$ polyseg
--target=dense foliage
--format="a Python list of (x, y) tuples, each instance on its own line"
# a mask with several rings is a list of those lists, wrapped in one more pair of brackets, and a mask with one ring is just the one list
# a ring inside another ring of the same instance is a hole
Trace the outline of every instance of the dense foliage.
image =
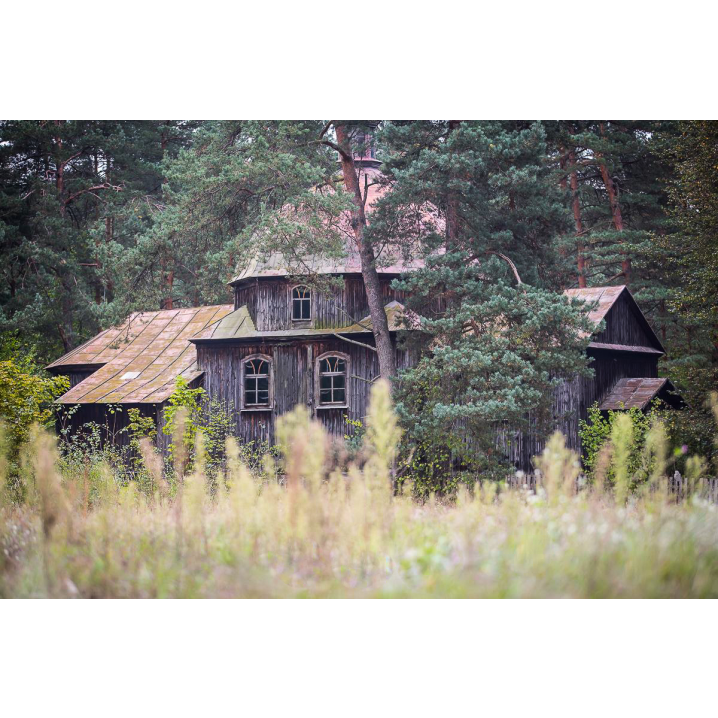
[[(517, 428), (530, 412), (541, 428), (549, 425), (552, 386), (563, 378), (585, 372), (584, 350), (589, 326), (582, 312), (557, 293), (558, 239), (567, 226), (563, 195), (547, 161), (546, 132), (540, 123), (496, 122), (416, 122), (388, 124), (383, 133), (388, 152), (385, 173), (392, 190), (381, 200), (371, 228), (375, 243), (387, 242), (399, 236), (404, 244), (426, 258), (426, 267), (409, 274), (397, 285), (406, 291), (408, 307), (420, 318), (422, 331), (413, 338), (424, 358), (402, 377), (399, 410), (418, 445), (418, 456), (431, 457), (431, 473), (436, 476), (436, 454), (445, 456), (448, 436), (453, 436), (452, 459), (476, 466), (489, 466), (495, 451), (495, 424), (502, 421)], [(417, 208), (434, 208), (434, 212), (414, 222)]]
[[(610, 449), (610, 440), (619, 416), (626, 412), (630, 418), (632, 425), (631, 449), (628, 462), (629, 470), (633, 476), (637, 474), (641, 463), (647, 435), (651, 426), (651, 417), (635, 407), (625, 411), (609, 411), (604, 415), (595, 403), (588, 411), (588, 421), (580, 420), (580, 435), (583, 452), (582, 465), (590, 479), (595, 479), (597, 474), (605, 470), (610, 458), (605, 452)], [(608, 471), (606, 478), (612, 481), (613, 477)]]
[(7, 428), (10, 445), (10, 456), (16, 459), (19, 447), (27, 440), (33, 423), (50, 428), (54, 423), (53, 400), (69, 389), (69, 380), (63, 376), (52, 377), (47, 375), (30, 361), (8, 359), (0, 361), (0, 418), (4, 421)]
[[(423, 324), (417, 341), (426, 358), (397, 384), (400, 415), (406, 429), (413, 477), (430, 476), (461, 454), (463, 465), (490, 467), (494, 458), (488, 437), (492, 422), (520, 423), (528, 410), (539, 423), (546, 416), (551, 384), (561, 376), (582, 372), (581, 342), (575, 338), (583, 319), (558, 294), (567, 287), (627, 283), (669, 352), (660, 374), (671, 376), (690, 407), (667, 418), (672, 439), (710, 458), (715, 453), (707, 395), (718, 379), (718, 295), (715, 245), (718, 200), (716, 123), (601, 120), (544, 122), (376, 121), (0, 121), (0, 330), (18, 343), (10, 360), (22, 368), (25, 355), (39, 365), (70, 349), (135, 309), (168, 308), (226, 301), (226, 282), (252, 255), (282, 251), (297, 274), (312, 273), (302, 259), (310, 254), (338, 257), (352, 232), (343, 218), (352, 204), (335, 151), (338, 131), (359, 147), (372, 131), (388, 189), (363, 233), (377, 263), (383, 261), (385, 243), (428, 258), (427, 268), (404, 281), (411, 307)], [(460, 423), (473, 437), (470, 446), (450, 430)]]

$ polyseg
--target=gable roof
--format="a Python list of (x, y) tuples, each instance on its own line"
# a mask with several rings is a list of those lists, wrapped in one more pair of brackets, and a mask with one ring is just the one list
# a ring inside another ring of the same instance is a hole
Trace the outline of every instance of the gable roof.
[(657, 396), (670, 405), (677, 407), (685, 406), (685, 402), (680, 397), (671, 381), (666, 378), (625, 378), (619, 380), (600, 405), (600, 409), (604, 411), (637, 408), (644, 410)]
[[(602, 320), (606, 319), (620, 298), (625, 298), (632, 310), (636, 320), (644, 331), (655, 353), (665, 354), (665, 349), (626, 285), (569, 289), (564, 291), (565, 296), (583, 301), (591, 306), (588, 316), (596, 329)], [(599, 349), (609, 349), (629, 351), (646, 351), (647, 347), (632, 347), (620, 344), (608, 344), (600, 342), (591, 342), (588, 347)]]
[[(77, 365), (78, 357), (101, 357), (107, 360), (103, 366), (56, 400), (63, 404), (110, 403), (163, 403), (174, 391), (176, 377), (183, 376), (189, 383), (201, 375), (196, 362), (196, 347), (188, 340), (206, 326), (230, 313), (233, 305), (217, 305), (208, 307), (186, 308), (134, 314), (119, 327), (103, 332), (85, 345), (89, 350), (81, 352), (75, 350), (54, 363), (54, 368)], [(107, 332), (116, 339), (116, 344), (107, 344)]]
[[(298, 327), (284, 330), (262, 331), (257, 330), (246, 305), (244, 305), (209, 325), (189, 339), (194, 343), (200, 343), (216, 341), (255, 340), (275, 339), (310, 336), (321, 336), (337, 334), (368, 333), (373, 332), (371, 318), (368, 316), (354, 324), (341, 327), (320, 328), (304, 327)], [(385, 310), (391, 332), (404, 328), (402, 320), (405, 310), (404, 306), (398, 301), (392, 301), (385, 305)]]

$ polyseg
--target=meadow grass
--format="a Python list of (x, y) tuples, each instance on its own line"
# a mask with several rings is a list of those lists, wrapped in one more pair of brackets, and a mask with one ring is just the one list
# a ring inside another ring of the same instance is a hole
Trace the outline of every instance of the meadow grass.
[[(629, 427), (617, 426), (612, 456), (607, 455), (593, 485), (577, 492), (579, 465), (576, 455), (566, 449), (560, 433), (553, 436), (539, 461), (543, 483), (536, 494), (488, 482), (463, 487), (450, 499), (415, 502), (407, 486), (396, 496), (390, 481), (399, 433), (385, 384), (374, 388), (362, 463), (343, 470), (329, 468), (329, 443), (324, 431), (301, 406), (280, 420), (278, 437), (283, 453), (281, 484), (270, 459), (263, 473), (252, 473), (242, 464), (236, 442), (228, 439), (226, 471), (213, 478), (203, 467), (201, 436), (193, 469), (183, 472), (186, 457), (175, 455), (177, 483), (166, 481), (161, 462), (147, 442), (141, 446), (152, 490), (141, 491), (134, 480), (121, 485), (112, 466), (101, 464), (83, 470), (60, 459), (56, 438), (37, 429), (25, 451), (26, 502), (18, 506), (5, 495), (0, 512), (0, 597), (713, 597), (718, 596), (718, 512), (716, 506), (700, 498), (698, 475), (706, 466), (695, 464), (693, 488), (680, 503), (668, 491), (665, 436), (658, 425), (646, 441), (647, 479), (637, 489), (625, 468)], [(611, 462), (616, 481), (609, 487), (603, 477)], [(0, 472), (7, 472), (7, 463), (0, 460)]]

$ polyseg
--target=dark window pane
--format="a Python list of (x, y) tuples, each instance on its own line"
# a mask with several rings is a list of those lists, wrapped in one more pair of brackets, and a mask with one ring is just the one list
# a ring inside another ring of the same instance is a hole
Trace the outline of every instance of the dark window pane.
[(267, 391), (269, 386), (269, 382), (267, 377), (261, 377), (256, 380), (257, 382), (257, 388), (260, 390)]
[(269, 402), (269, 396), (268, 391), (259, 391), (258, 394), (258, 399), (257, 403), (260, 404), (267, 405)]
[(245, 402), (249, 405), (257, 403), (257, 396), (256, 391), (250, 390), (245, 392)]
[(331, 403), (331, 391), (328, 389), (322, 389), (320, 392), (320, 402), (323, 403)]
[(329, 363), (327, 359), (323, 359), (320, 363), (320, 372), (326, 372), (330, 371), (329, 367)]
[(334, 385), (335, 388), (344, 388), (345, 384), (345, 377), (344, 375), (341, 375), (333, 377), (334, 381), (333, 385)]
[(333, 398), (334, 403), (345, 403), (345, 392), (344, 388), (334, 389)]
[(321, 376), (320, 379), (320, 389), (323, 389), (322, 390), (331, 388), (331, 381), (332, 377), (328, 376)]
[(310, 319), (311, 313), (311, 296), (309, 288), (305, 287), (295, 287), (292, 291), (292, 318), (295, 320), (306, 320)]
[(259, 359), (253, 359), (245, 362), (245, 375), (267, 374), (268, 369), (268, 365), (266, 361)]
[(342, 359), (337, 359), (336, 363), (336, 367), (334, 371), (343, 372), (347, 371), (346, 370), (346, 365), (344, 360)]

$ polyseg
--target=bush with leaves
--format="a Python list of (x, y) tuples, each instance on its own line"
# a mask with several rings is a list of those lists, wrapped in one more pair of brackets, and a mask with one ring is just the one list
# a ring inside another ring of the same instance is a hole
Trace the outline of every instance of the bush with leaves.
[(205, 401), (202, 431), (205, 439), (204, 446), (205, 450), (206, 470), (210, 476), (215, 477), (220, 469), (224, 466), (226, 459), (226, 439), (231, 436), (235, 423), (234, 413), (230, 406), (217, 400)]
[[(638, 481), (646, 477), (641, 475), (642, 459), (647, 436), (651, 427), (658, 419), (658, 415), (655, 411), (645, 414), (639, 409), (635, 407), (625, 410), (602, 412), (596, 402), (588, 411), (588, 421), (581, 420), (579, 433), (583, 450), (583, 466), (589, 478), (594, 479), (602, 463), (602, 453), (615, 448), (611, 440), (616, 433), (616, 428), (619, 417), (626, 415), (630, 418), (632, 434), (629, 441), (630, 449), (626, 458), (626, 471)], [(611, 484), (615, 481), (615, 471), (609, 467), (606, 477)]]
[(183, 407), (186, 411), (184, 425), (183, 441), (184, 451), (189, 458), (191, 464), (195, 443), (196, 433), (202, 429), (203, 411), (202, 401), (206, 394), (204, 388), (191, 389), (187, 381), (183, 377), (178, 376), (175, 383), (175, 390), (169, 398), (167, 406), (164, 411), (164, 424), (162, 428), (163, 433), (174, 438), (169, 446), (170, 456), (174, 459), (178, 449), (174, 440), (175, 426), (178, 413)]
[(20, 448), (28, 439), (31, 428), (35, 423), (50, 429), (54, 423), (53, 401), (69, 389), (69, 381), (65, 376), (51, 377), (43, 372), (30, 360), (11, 359), (0, 361), (0, 422), (5, 425), (7, 452), (9, 463), (9, 478), (16, 482), (18, 474), (18, 460)]

